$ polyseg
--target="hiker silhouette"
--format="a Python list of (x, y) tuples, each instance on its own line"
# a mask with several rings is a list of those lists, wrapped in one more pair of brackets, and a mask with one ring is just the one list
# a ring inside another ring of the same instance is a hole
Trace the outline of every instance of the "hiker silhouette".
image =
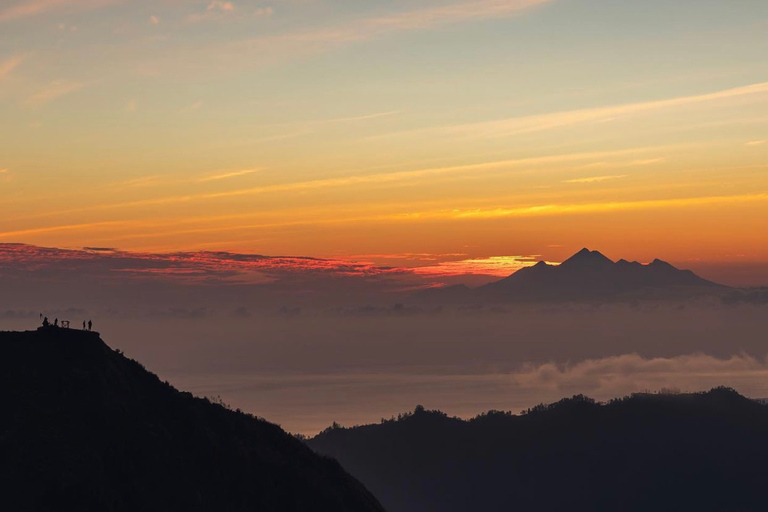
[(88, 322), (88, 331), (92, 331), (92, 322), (90, 319)]
[(50, 323), (47, 316), (44, 318), (42, 323), (43, 327), (47, 327), (51, 324)]

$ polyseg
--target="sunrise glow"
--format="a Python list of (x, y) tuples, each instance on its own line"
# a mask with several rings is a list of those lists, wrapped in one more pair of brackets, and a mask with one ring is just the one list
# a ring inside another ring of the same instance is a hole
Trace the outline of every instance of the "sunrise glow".
[[(656, 43), (638, 43), (643, 27), (635, 21), (651, 8), (631, 1), (611, 9), (556, 0), (496, 0), (399, 2), (344, 9), (327, 2), (130, 2), (15, 0), (0, 7), (0, 107), (4, 121), (0, 127), (0, 241), (52, 247), (109, 247), (138, 252), (223, 251), (352, 260), (359, 254), (464, 253), (472, 273), (480, 262), (499, 276), (498, 256), (530, 253), (555, 262), (586, 244), (641, 260), (660, 254), (672, 260), (737, 265), (768, 265), (768, 237), (750, 236), (768, 217), (768, 73), (764, 30), (748, 22), (756, 13), (724, 3), (660, 2)], [(713, 53), (705, 42), (723, 36), (732, 43)], [(531, 31), (552, 35), (530, 41)], [(607, 62), (612, 72), (595, 72)]]

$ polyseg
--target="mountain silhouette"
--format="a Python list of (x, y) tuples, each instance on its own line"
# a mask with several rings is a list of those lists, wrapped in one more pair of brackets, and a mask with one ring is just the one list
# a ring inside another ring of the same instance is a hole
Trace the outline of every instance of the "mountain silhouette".
[(584, 248), (559, 265), (551, 265), (541, 261), (533, 266), (522, 268), (505, 278), (474, 289), (453, 287), (420, 292), (420, 298), (432, 301), (459, 302), (466, 301), (559, 301), (602, 300), (646, 298), (684, 298), (720, 290), (726, 287), (704, 279), (688, 270), (681, 270), (666, 262), (656, 259), (648, 265), (622, 260), (614, 262), (599, 252)]
[(333, 460), (313, 453), (306, 445), (273, 424), (177, 390), (140, 365), (106, 346), (97, 333), (50, 327), (31, 332), (0, 332), (0, 385), (3, 390), (0, 421), (0, 509), (11, 511), (313, 511), (383, 512), (382, 507), (372, 495)]
[(581, 395), (549, 406), (538, 406), (522, 416), (493, 411), (467, 421), (418, 407), (415, 412), (379, 424), (351, 428), (331, 427), (308, 442), (319, 453), (331, 455), (370, 489), (390, 512), (443, 512), (531, 510), (549, 512), (722, 511), (739, 512), (768, 510), (765, 482), (768, 477), (768, 407), (723, 387), (706, 393), (677, 395), (638, 394), (603, 405)]

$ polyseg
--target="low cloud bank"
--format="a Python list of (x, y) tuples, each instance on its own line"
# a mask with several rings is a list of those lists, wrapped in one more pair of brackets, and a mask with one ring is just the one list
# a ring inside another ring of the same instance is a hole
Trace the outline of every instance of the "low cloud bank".
[(720, 385), (727, 385), (739, 388), (748, 388), (759, 394), (768, 396), (768, 361), (745, 354), (734, 355), (725, 360), (701, 353), (667, 358), (644, 358), (637, 354), (631, 354), (587, 360), (573, 364), (548, 363), (537, 365), (527, 364), (519, 371), (511, 375), (515, 386), (524, 388), (560, 391), (567, 394), (584, 392), (594, 394), (603, 398), (646, 390), (675, 389), (682, 391), (696, 391)]
[(170, 377), (173, 383), (200, 395), (218, 397), (235, 407), (254, 412), (280, 424), (289, 431), (314, 434), (336, 421), (347, 426), (372, 423), (412, 409), (419, 404), (465, 418), (493, 409), (518, 412), (540, 403), (550, 403), (565, 397), (582, 393), (603, 401), (637, 392), (662, 391), (703, 391), (723, 384), (753, 398), (768, 397), (768, 360), (741, 354), (723, 359), (704, 354), (692, 354), (666, 358), (644, 358), (635, 353), (571, 363), (524, 364), (517, 370), (507, 373), (448, 374), (444, 368), (422, 368), (418, 371), (397, 373), (275, 374), (175, 374)]

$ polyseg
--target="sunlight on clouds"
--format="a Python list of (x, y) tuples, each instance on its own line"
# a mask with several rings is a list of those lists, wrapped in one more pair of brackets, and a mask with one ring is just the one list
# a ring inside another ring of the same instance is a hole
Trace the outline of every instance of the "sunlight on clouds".
[(489, 170), (582, 161), (596, 158), (617, 157), (655, 151), (661, 148), (635, 148), (622, 150), (566, 154), (496, 161), (454, 166), (427, 168), (423, 169), (369, 174), (269, 185), (218, 192), (194, 193), (119, 203), (115, 202), (60, 211), (54, 214), (142, 207), (150, 205), (160, 205), (222, 199), (243, 196), (316, 190), (370, 184), (384, 184), (445, 175), (476, 172)]
[(477, 0), (468, 2), (417, 10), (407, 11), (388, 16), (365, 18), (339, 27), (289, 33), (277, 36), (269, 36), (254, 38), (238, 45), (248, 47), (254, 50), (272, 48), (280, 52), (297, 53), (312, 53), (332, 47), (374, 39), (388, 34), (407, 31), (432, 29), (440, 26), (463, 22), (512, 16), (527, 9), (557, 0)]
[(196, 181), (200, 182), (204, 182), (221, 180), (253, 174), (258, 172), (260, 169), (247, 169), (241, 170), (228, 172), (217, 174), (212, 175), (201, 178)]
[(763, 100), (768, 91), (768, 81), (755, 84), (723, 90), (712, 93), (646, 102), (559, 112), (498, 120), (422, 129), (389, 134), (380, 137), (413, 137), (419, 135), (425, 136), (431, 133), (447, 136), (453, 136), (488, 139), (533, 133), (583, 124), (612, 121), (624, 117), (694, 105), (718, 102), (726, 100), (742, 98)]
[(231, 2), (225, 1), (213, 0), (215, 1), (210, 2), (206, 9), (206, 10), (211, 11), (215, 10), (228, 11), (233, 11), (234, 7)]
[[(398, 214), (374, 213), (363, 214), (357, 211), (334, 215), (324, 210), (289, 212), (276, 212), (271, 219), (253, 223), (249, 219), (265, 219), (265, 215), (255, 214), (235, 215), (209, 219), (198, 219), (147, 221), (116, 221), (59, 225), (0, 232), (0, 237), (11, 239), (25, 236), (55, 233), (61, 231), (80, 231), (86, 234), (98, 229), (102, 234), (100, 240), (110, 243), (138, 239), (146, 240), (180, 235), (197, 236), (207, 233), (221, 234), (230, 231), (263, 230), (297, 226), (359, 225), (363, 226), (384, 223), (424, 223), (455, 220), (470, 221), (480, 221), (492, 219), (515, 218), (553, 217), (593, 213), (606, 213), (622, 211), (652, 211), (660, 209), (768, 203), (768, 194), (748, 194), (742, 195), (614, 202), (530, 205), (511, 208), (480, 208), (413, 211)], [(183, 228), (183, 224), (194, 227)]]
[(462, 260), (441, 262), (436, 265), (418, 267), (413, 270), (418, 274), (429, 275), (489, 275), (499, 277), (505, 277), (522, 268), (533, 266), (539, 261), (538, 256), (491, 256), (493, 257), (466, 259)]
[(611, 176), (601, 176), (580, 178), (565, 180), (564, 183), (572, 183), (576, 184), (591, 183), (599, 183), (605, 181), (619, 179), (627, 177), (627, 175), (613, 175)]
[(13, 231), (0, 232), (0, 236), (7, 238), (22, 236), (43, 234), (66, 231), (64, 232), (76, 231), (91, 232), (107, 228), (130, 227), (141, 227), (142, 223), (131, 221), (108, 221), (104, 222), (96, 222), (66, 225), (62, 225), (25, 229)]
[(401, 113), (401, 111), (388, 111), (384, 112), (381, 112), (356, 116), (338, 118), (326, 119), (314, 121), (307, 121), (303, 124), (323, 124), (342, 123), (363, 121), (393, 116)]
[(41, 106), (56, 99), (80, 90), (85, 87), (85, 83), (72, 82), (64, 80), (58, 80), (51, 83), (36, 93), (28, 97), (25, 103), (30, 106)]
[(253, 9), (244, 9), (237, 7), (232, 2), (226, 1), (212, 0), (206, 7), (204, 12), (193, 13), (188, 15), (186, 19), (187, 23), (198, 23), (206, 21), (230, 19), (237, 12), (240, 16), (263, 17), (267, 17), (273, 14), (273, 7), (261, 7)]
[(182, 108), (181, 111), (183, 113), (193, 112), (199, 110), (204, 104), (202, 101), (198, 100), (193, 103)]
[(759, 203), (768, 201), (768, 193), (749, 194), (730, 196), (720, 196), (668, 199), (576, 204), (561, 204), (539, 205), (509, 208), (459, 210), (448, 212), (427, 212), (413, 215), (424, 218), (435, 216), (446, 216), (467, 219), (538, 216), (560, 215), (635, 210), (650, 210), (658, 208), (681, 208), (697, 206), (734, 204), (753, 203)]
[(7, 76), (12, 72), (24, 61), (24, 57), (16, 55), (0, 62), (0, 80), (4, 79)]
[(477, 0), (472, 2), (461, 3), (429, 9), (410, 11), (391, 16), (371, 19), (366, 24), (375, 29), (379, 27), (389, 30), (406, 30), (431, 28), (439, 25), (468, 20), (498, 17), (511, 15), (519, 11), (555, 0)]
[(667, 158), (653, 158), (649, 159), (633, 160), (623, 162), (615, 162), (601, 161), (578, 166), (578, 169), (586, 170), (585, 169), (629, 167), (638, 167), (655, 165), (667, 162)]
[(50, 11), (59, 10), (69, 7), (79, 9), (91, 9), (101, 7), (119, 2), (121, 0), (21, 0), (0, 10), (0, 22), (14, 20), (44, 14)]
[(161, 176), (155, 175), (150, 176), (146, 176), (128, 180), (122, 181), (118, 183), (114, 184), (114, 186), (121, 187), (144, 187), (149, 186), (156, 185), (161, 182)]

